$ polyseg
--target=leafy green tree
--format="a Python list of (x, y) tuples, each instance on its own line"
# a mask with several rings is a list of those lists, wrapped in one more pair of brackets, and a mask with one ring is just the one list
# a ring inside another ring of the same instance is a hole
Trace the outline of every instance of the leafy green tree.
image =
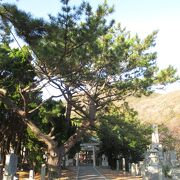
[[(8, 93), (12, 100), (16, 101), (16, 106), (23, 108), (24, 104), (28, 103), (29, 96), (26, 97), (26, 101), (22, 98), (24, 95), (22, 89), (27, 85), (34, 82), (34, 78), (35, 74), (29, 63), (29, 53), (25, 47), (20, 51), (19, 49), (10, 49), (7, 44), (0, 44), (0, 87), (7, 90), (3, 93)], [(24, 135), (26, 131), (25, 125), (22, 118), (15, 114), (12, 108), (8, 108), (4, 103), (0, 102), (0, 127), (0, 131), (1, 141), (0, 139), (1, 147), (1, 151), (4, 157), (5, 156), (5, 152), (9, 152), (11, 147), (14, 149), (15, 153), (20, 154), (21, 148), (24, 141)], [(26, 107), (30, 108), (31, 104)], [(34, 95), (38, 95), (35, 92)], [(31, 91), (31, 96), (33, 93)]]
[[(27, 47), (23, 47), (21, 50), (17, 49), (13, 49), (9, 47), (8, 42), (0, 44), (0, 87), (7, 90), (5, 92), (11, 100), (10, 102), (7, 98), (5, 101), (8, 101), (8, 105), (13, 100), (15, 106), (17, 106), (27, 112), (28, 110), (29, 112), (33, 109), (41, 102), (41, 93), (37, 91), (31, 91), (29, 94), (25, 93), (25, 88), (32, 85), (36, 87), (35, 72), (32, 67), (31, 62), (32, 59), (28, 50)], [(42, 159), (42, 148), (39, 147), (43, 146), (39, 142), (36, 145), (37, 139), (33, 138), (32, 133), (28, 133), (26, 126), (25, 120), (23, 116), (20, 116), (14, 113), (13, 107), (9, 107), (5, 103), (1, 102), (0, 107), (1, 105), (0, 112), (0, 131), (1, 141), (0, 139), (1, 147), (1, 152), (3, 156), (3, 160), (5, 159), (5, 155), (10, 152), (12, 148), (19, 157), (18, 160), (19, 163), (23, 163), (25, 156), (24, 158), (21, 152), (26, 146), (26, 154), (28, 154), (29, 161), (32, 169), (34, 164), (38, 166), (40, 162), (40, 156)], [(35, 113), (31, 114), (31, 119), (40, 120), (36, 111)], [(37, 152), (37, 148), (41, 148), (38, 150)]]
[[(32, 68), (31, 62), (31, 57), (29, 56), (29, 52), (25, 46), (21, 49), (12, 49), (6, 44), (0, 44), (0, 54), (1, 58), (0, 65), (0, 85), (3, 89), (1, 89), (1, 93), (8, 94), (8, 97), (2, 99), (0, 112), (1, 130), (0, 136), (2, 137), (1, 143), (3, 143), (4, 150), (9, 152), (10, 146), (15, 150), (16, 154), (20, 155), (21, 147), (26, 147), (26, 153), (28, 156), (31, 168), (36, 167), (36, 171), (43, 161), (43, 155), (47, 148), (42, 142), (38, 142), (38, 140), (34, 133), (30, 128), (26, 129), (27, 122), (25, 118), (29, 118), (28, 121), (32, 123), (35, 127), (38, 126), (41, 133), (49, 134), (50, 137), (56, 142), (58, 146), (62, 145), (68, 138), (73, 132), (74, 134), (76, 128), (72, 126), (71, 122), (67, 122), (65, 115), (65, 108), (62, 101), (55, 101), (50, 99), (42, 103), (41, 92), (37, 86), (37, 78), (35, 73)], [(18, 107), (22, 109), (27, 113), (25, 117), (21, 112), (23, 111), (15, 109)], [(30, 92), (29, 89), (32, 85), (37, 88)], [(18, 111), (18, 115), (14, 114), (14, 111)], [(40, 105), (38, 108), (38, 103)], [(6, 91), (2, 90), (6, 89)]]
[[(17, 115), (15, 115), (13, 111), (6, 108), (3, 103), (0, 103), (0, 150), (2, 161), (3, 164), (5, 161), (5, 155), (10, 152), (11, 148), (13, 148), (15, 153), (19, 155), (21, 155), (20, 154), (22, 142), (24, 141), (25, 127), (24, 123), (21, 121)], [(19, 156), (19, 160), (20, 162), (21, 157), (22, 156)]]
[[(106, 19), (113, 11), (105, 2), (94, 11), (88, 2), (84, 2), (78, 7), (70, 6), (69, 0), (61, 0), (62, 6), (61, 12), (55, 17), (49, 15), (49, 21), (32, 17), (29, 13), (19, 10), (16, 6), (8, 4), (3, 4), (0, 9), (0, 14), (2, 22), (7, 29), (13, 26), (18, 36), (24, 40), (29, 46), (33, 54), (34, 59), (33, 63), (37, 76), (39, 80), (45, 80), (58, 89), (60, 94), (65, 100), (67, 105), (66, 112), (66, 118), (69, 123), (72, 117), (81, 120), (80, 124), (75, 133), (60, 147), (51, 136), (51, 134), (43, 134), (38, 127), (30, 120), (25, 111), (14, 106), (14, 111), (27, 119), (27, 124), (36, 135), (38, 139), (47, 145), (49, 154), (48, 162), (50, 171), (54, 171), (59, 172), (61, 155), (67, 153), (89, 128), (94, 125), (96, 118), (97, 112), (103, 109), (113, 101), (119, 101), (134, 95), (139, 96), (142, 94), (148, 95), (152, 92), (150, 87), (154, 84), (161, 83), (168, 83), (176, 80), (174, 69), (163, 70), (167, 78), (160, 78), (156, 62), (156, 53), (151, 49), (155, 44), (155, 39), (157, 32), (154, 32), (142, 40), (137, 35), (133, 36), (119, 25), (115, 26), (113, 21), (108, 23)], [(6, 96), (2, 92), (0, 98), (5, 103)], [(33, 90), (32, 86), (29, 86), (28, 90)], [(73, 116), (70, 113), (74, 111)]]
[[(54, 140), (59, 146), (64, 143), (72, 133), (74, 130), (75, 132), (75, 127), (74, 127), (70, 125), (66, 122), (65, 113), (65, 108), (62, 102), (60, 101), (48, 100), (47, 102), (42, 105), (39, 109), (37, 113), (31, 115), (32, 122), (38, 126), (41, 131), (41, 132), (46, 134), (51, 133), (52, 136)], [(34, 170), (39, 170), (43, 161), (45, 164), (45, 159), (43, 158), (45, 154), (48, 155), (47, 152), (47, 148), (45, 144), (41, 142), (38, 141), (38, 139), (31, 130), (28, 127), (25, 142), (25, 147), (27, 148), (28, 152), (28, 159), (27, 159), (30, 165), (36, 169)], [(54, 129), (52, 132), (52, 128)]]
[(124, 157), (128, 162), (136, 162), (143, 159), (143, 155), (147, 148), (147, 145), (151, 144), (150, 143), (150, 139), (151, 129), (150, 125), (146, 124), (142, 124), (138, 118), (138, 114), (125, 103), (118, 108), (114, 106), (113, 106), (107, 111), (109, 112), (100, 113), (103, 114), (99, 116), (100, 120), (100, 124), (97, 128), (97, 134), (99, 138), (102, 143), (101, 148), (101, 153), (107, 154), (109, 163), (112, 168), (115, 168), (116, 164), (116, 160), (120, 157)]

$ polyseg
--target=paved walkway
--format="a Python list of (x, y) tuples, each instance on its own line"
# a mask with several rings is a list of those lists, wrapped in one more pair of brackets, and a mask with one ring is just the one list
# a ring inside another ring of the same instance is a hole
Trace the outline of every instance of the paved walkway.
[(79, 166), (78, 169), (77, 177), (76, 180), (107, 180), (97, 169), (91, 166)]

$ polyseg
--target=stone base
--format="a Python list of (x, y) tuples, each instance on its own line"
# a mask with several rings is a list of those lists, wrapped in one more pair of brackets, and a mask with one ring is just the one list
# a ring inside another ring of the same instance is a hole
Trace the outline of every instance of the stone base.
[(109, 165), (107, 161), (103, 161), (102, 164), (102, 166), (106, 167), (110, 166)]
[(13, 176), (4, 175), (3, 178), (3, 180), (13, 180)]

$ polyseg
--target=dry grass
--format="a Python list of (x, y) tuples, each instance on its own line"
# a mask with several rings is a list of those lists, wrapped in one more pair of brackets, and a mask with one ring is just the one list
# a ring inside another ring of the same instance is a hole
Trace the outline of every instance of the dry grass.
[[(77, 168), (75, 167), (68, 167), (67, 169), (63, 170), (62, 169), (62, 174), (60, 175), (62, 175), (60, 179), (58, 180), (75, 180), (76, 178), (77, 172)], [(27, 180), (29, 177), (29, 172), (18, 172), (19, 180)], [(38, 173), (36, 174), (35, 175), (35, 180), (40, 180), (41, 178), (40, 179), (40, 174)], [(46, 180), (48, 179), (46, 176)]]
[(98, 167), (97, 166), (97, 170), (105, 177), (109, 180), (141, 180), (143, 179), (139, 176), (132, 176), (128, 173), (127, 172), (125, 173), (121, 172), (123, 171), (118, 171), (104, 168)]
[(147, 122), (151, 122), (159, 124), (162, 123), (174, 124), (176, 121), (176, 126), (179, 125), (180, 127), (180, 91), (177, 91), (166, 94), (154, 94), (148, 97), (136, 98), (129, 98), (128, 101), (131, 107), (132, 107), (138, 112), (140, 120)]
[[(23, 172), (25, 171), (21, 172), (17, 172), (18, 176), (19, 176), (19, 180), (28, 180), (29, 176), (29, 172)], [(35, 180), (40, 180), (40, 174), (37, 173), (35, 176)]]
[[(105, 177), (109, 180), (141, 180), (143, 179), (139, 176), (133, 177), (129, 175), (131, 174), (125, 173), (127, 174), (123, 174), (123, 172), (109, 169), (101, 168), (102, 167), (97, 167), (97, 170)], [(69, 167), (65, 170), (62, 170), (62, 178), (61, 176), (60, 180), (76, 180), (77, 172), (77, 168), (75, 167)], [(28, 172), (20, 172), (16, 173), (19, 174), (19, 180), (24, 180), (28, 179)], [(40, 180), (40, 175), (38, 174), (35, 175), (35, 180)]]

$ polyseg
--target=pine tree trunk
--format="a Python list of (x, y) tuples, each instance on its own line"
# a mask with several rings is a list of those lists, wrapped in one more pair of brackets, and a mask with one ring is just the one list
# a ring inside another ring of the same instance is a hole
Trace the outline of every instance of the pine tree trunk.
[(48, 149), (48, 180), (54, 180), (60, 178), (61, 172), (61, 156), (60, 151), (58, 147), (54, 146), (55, 147), (51, 147), (51, 149)]

